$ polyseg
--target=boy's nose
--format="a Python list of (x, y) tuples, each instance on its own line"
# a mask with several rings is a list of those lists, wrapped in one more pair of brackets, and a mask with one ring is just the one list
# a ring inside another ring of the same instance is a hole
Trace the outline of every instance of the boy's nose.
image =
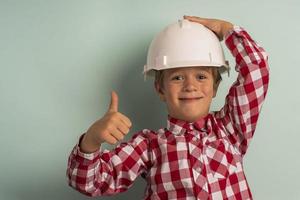
[(183, 86), (184, 91), (190, 92), (193, 91), (197, 91), (197, 89), (196, 85), (195, 80), (190, 79), (186, 79), (184, 83), (184, 88)]

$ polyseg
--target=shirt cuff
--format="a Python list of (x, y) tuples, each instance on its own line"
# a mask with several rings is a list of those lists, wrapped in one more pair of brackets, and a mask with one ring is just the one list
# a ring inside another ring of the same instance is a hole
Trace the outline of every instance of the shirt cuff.
[(81, 161), (84, 160), (94, 161), (95, 159), (99, 157), (101, 150), (101, 145), (100, 148), (98, 151), (91, 153), (85, 153), (80, 150), (80, 146), (79, 146), (81, 141), (83, 138), (85, 134), (85, 133), (81, 135), (78, 142), (75, 147), (73, 151), (73, 155), (77, 158), (77, 160)]
[(234, 25), (232, 29), (227, 32), (224, 37), (225, 42), (229, 37), (230, 35), (231, 37), (231, 35), (236, 33), (237, 34), (242, 33), (240, 32), (245, 31), (243, 28), (237, 25)]

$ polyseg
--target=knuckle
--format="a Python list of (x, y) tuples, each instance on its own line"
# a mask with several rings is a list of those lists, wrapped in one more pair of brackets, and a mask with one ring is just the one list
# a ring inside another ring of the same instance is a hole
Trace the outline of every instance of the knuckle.
[(113, 145), (117, 142), (115, 141), (108, 141), (106, 142), (112, 145)]
[(110, 144), (112, 144), (112, 145), (117, 143), (117, 140), (113, 138), (107, 138), (105, 141)]
[(124, 139), (124, 135), (121, 135), (119, 139), (122, 140)]
[(129, 129), (128, 128), (124, 130), (124, 133), (127, 134), (129, 133)]

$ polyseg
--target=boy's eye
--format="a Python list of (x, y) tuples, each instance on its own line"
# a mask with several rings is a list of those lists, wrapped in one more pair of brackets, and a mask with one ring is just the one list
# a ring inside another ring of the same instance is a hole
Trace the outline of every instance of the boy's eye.
[(206, 79), (207, 77), (205, 75), (201, 74), (200, 75), (199, 74), (197, 78), (200, 80)]
[(173, 80), (183, 80), (183, 76), (177, 75), (175, 76), (174, 76), (170, 79)]

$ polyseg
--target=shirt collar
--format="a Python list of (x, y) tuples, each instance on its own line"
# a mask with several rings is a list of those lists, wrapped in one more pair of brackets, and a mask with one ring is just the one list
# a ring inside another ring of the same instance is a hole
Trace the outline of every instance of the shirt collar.
[(210, 115), (206, 115), (206, 116), (201, 118), (194, 122), (189, 122), (171, 117), (172, 116), (168, 115), (167, 128), (169, 131), (176, 135), (183, 134), (187, 131), (190, 131), (197, 130), (201, 132), (207, 132), (207, 120), (209, 116)]

